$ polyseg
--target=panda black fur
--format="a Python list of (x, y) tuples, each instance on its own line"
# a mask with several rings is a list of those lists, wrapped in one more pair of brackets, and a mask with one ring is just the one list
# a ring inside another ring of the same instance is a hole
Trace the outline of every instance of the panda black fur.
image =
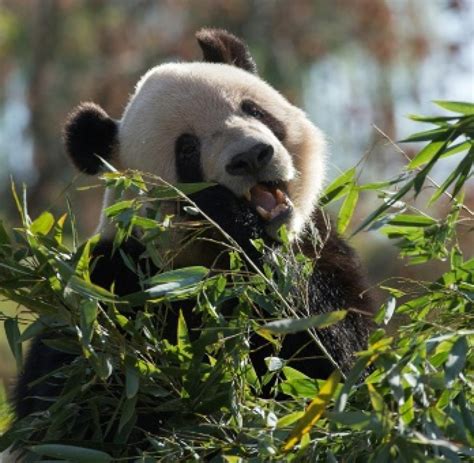
[[(96, 174), (103, 164), (98, 155), (119, 168), (132, 168), (155, 173), (171, 183), (213, 181), (219, 184), (191, 196), (197, 205), (239, 243), (247, 254), (257, 261), (261, 258), (250, 243), (250, 239), (261, 237), (271, 246), (277, 246), (275, 239), (276, 230), (285, 222), (291, 236), (307, 256), (316, 259), (314, 272), (309, 283), (309, 313), (314, 314), (347, 308), (355, 309), (341, 322), (318, 333), (328, 351), (345, 371), (352, 365), (354, 351), (365, 349), (371, 320), (360, 313), (371, 313), (372, 307), (363, 273), (352, 249), (334, 232), (330, 230), (316, 204), (322, 188), (325, 166), (323, 137), (299, 109), (294, 107), (256, 75), (256, 65), (247, 48), (238, 38), (222, 30), (206, 29), (196, 34), (206, 62), (165, 64), (152, 69), (141, 79), (120, 121), (114, 121), (97, 105), (90, 103), (80, 105), (69, 117), (64, 132), (66, 149), (78, 169), (89, 174)], [(50, 403), (36, 397), (56, 397), (62, 385), (40, 382), (29, 384), (74, 358), (48, 348), (39, 336), (33, 342), (16, 387), (16, 410), (18, 419), (47, 408)], [(124, 295), (139, 290), (137, 278), (125, 265), (119, 253), (112, 253), (113, 228), (103, 218), (99, 228), (104, 239), (95, 247), (96, 264), (92, 276), (95, 283), (108, 289), (114, 281), (117, 294)], [(322, 359), (298, 361), (295, 367), (313, 377), (325, 378), (332, 368), (328, 361)], [(309, 341), (308, 336), (300, 333), (286, 337), (280, 356), (289, 358)], [(283, 189), (285, 198), (281, 213), (270, 221), (266, 212), (257, 212), (257, 205), (278, 205), (277, 189)], [(328, 236), (317, 256), (312, 242), (305, 234), (305, 227), (311, 221), (322, 236)], [(124, 244), (125, 252), (138, 262), (143, 250), (139, 241), (132, 238)], [(310, 342), (298, 355), (306, 358), (315, 357), (314, 348)], [(263, 365), (264, 349), (260, 349), (253, 359), (257, 365)], [(106, 193), (105, 207), (112, 201)]]

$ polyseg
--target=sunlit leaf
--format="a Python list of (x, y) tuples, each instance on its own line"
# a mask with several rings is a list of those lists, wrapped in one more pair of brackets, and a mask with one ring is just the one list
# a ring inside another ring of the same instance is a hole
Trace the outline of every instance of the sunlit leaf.
[(409, 169), (414, 169), (432, 160), (439, 152), (445, 148), (445, 140), (439, 141), (434, 141), (425, 146), (410, 162), (407, 167)]
[(347, 194), (339, 211), (337, 229), (340, 234), (344, 233), (348, 225), (355, 210), (359, 196), (359, 192), (356, 187), (352, 187)]
[(321, 388), (316, 398), (311, 403), (306, 410), (304, 415), (297, 423), (294, 429), (292, 430), (283, 447), (283, 451), (289, 451), (300, 441), (305, 434), (309, 433), (311, 429), (318, 421), (321, 417), (334, 394), (341, 378), (341, 373), (336, 369), (329, 377)]
[(54, 225), (55, 221), (53, 215), (49, 212), (43, 212), (38, 218), (34, 220), (30, 227), (31, 232), (35, 234), (47, 235), (50, 231)]
[(321, 205), (326, 205), (339, 198), (345, 194), (347, 190), (348, 185), (352, 184), (354, 179), (355, 173), (355, 168), (351, 168), (342, 174), (337, 178), (326, 188), (324, 192), (324, 196), (320, 200)]
[(455, 101), (451, 101), (435, 100), (434, 103), (446, 110), (457, 113), (469, 115), (474, 115), (474, 103)]

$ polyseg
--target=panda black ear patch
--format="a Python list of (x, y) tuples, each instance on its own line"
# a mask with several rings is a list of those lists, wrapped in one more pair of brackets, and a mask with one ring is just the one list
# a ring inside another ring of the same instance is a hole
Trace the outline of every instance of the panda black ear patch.
[(90, 175), (97, 174), (103, 166), (103, 164), (99, 156), (106, 160), (111, 160), (115, 149), (118, 145), (118, 124), (99, 106), (93, 103), (81, 103), (69, 116), (64, 128), (64, 140), (67, 153), (70, 157), (77, 168), (81, 171)]
[(257, 66), (246, 44), (234, 35), (222, 29), (203, 28), (196, 33), (196, 37), (203, 53), (204, 61), (215, 63), (221, 63), (230, 64), (255, 74), (257, 73)]

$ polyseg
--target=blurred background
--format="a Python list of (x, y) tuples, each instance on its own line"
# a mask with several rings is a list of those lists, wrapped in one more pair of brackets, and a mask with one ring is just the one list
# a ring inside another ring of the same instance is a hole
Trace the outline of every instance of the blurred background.
[[(138, 78), (150, 67), (165, 61), (201, 59), (194, 32), (202, 26), (222, 27), (245, 39), (256, 59), (261, 76), (309, 114), (312, 121), (326, 132), (330, 144), (331, 160), (329, 180), (364, 157), (363, 181), (380, 180), (395, 175), (405, 163), (403, 156), (393, 148), (374, 126), (378, 127), (394, 140), (427, 128), (406, 119), (407, 113), (428, 114), (442, 113), (430, 102), (435, 99), (474, 101), (474, 0), (161, 0), (110, 1), (94, 0), (0, 0), (0, 219), (14, 226), (17, 219), (10, 191), (10, 178), (28, 187), (29, 210), (32, 217), (49, 207), (55, 214), (65, 210), (65, 193), (71, 199), (83, 239), (95, 230), (101, 205), (101, 188), (78, 191), (79, 187), (99, 183), (75, 172), (64, 155), (61, 139), (62, 125), (69, 111), (81, 101), (94, 101), (103, 106), (112, 117), (119, 118)], [(421, 267), (407, 267), (397, 259), (393, 244), (363, 232), (353, 241), (368, 267), (373, 283), (394, 275), (432, 278), (440, 272), (438, 264)], [(0, 381), (14, 374), (13, 360), (1, 332), (0, 337)], [(374, 198), (363, 196), (355, 218), (356, 224), (374, 205)], [(454, 155), (433, 174), (441, 179), (460, 160)], [(474, 208), (474, 194), (472, 182), (467, 205)], [(441, 203), (435, 214), (441, 215), (449, 205)], [(412, 156), (419, 147), (407, 146), (407, 153)], [(469, 243), (466, 235), (464, 246), (470, 253)], [(8, 306), (0, 300), (0, 311)]]

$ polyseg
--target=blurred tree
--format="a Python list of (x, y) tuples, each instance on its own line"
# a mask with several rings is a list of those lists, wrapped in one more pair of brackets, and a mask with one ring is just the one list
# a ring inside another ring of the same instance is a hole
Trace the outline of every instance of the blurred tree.
[[(32, 145), (32, 159), (16, 154), (17, 141), (6, 134), (4, 142), (0, 139), (0, 165), (7, 164), (3, 175), (18, 171), (20, 180), (29, 179), (31, 213), (51, 204), (69, 183), (72, 175), (62, 151), (61, 127), (68, 112), (82, 100), (93, 100), (104, 106), (113, 116), (119, 117), (136, 80), (148, 68), (165, 60), (182, 59), (200, 59), (193, 33), (202, 26), (224, 27), (245, 38), (256, 57), (260, 73), (291, 100), (303, 106), (327, 130), (339, 126), (344, 128), (349, 141), (338, 140), (341, 150), (361, 154), (369, 145), (370, 123), (374, 122), (393, 138), (396, 134), (395, 106), (400, 98), (400, 89), (393, 86), (397, 63), (403, 63), (402, 69), (411, 75), (403, 91), (416, 95), (416, 70), (429, 53), (432, 29), (425, 27), (429, 12), (448, 11), (462, 16), (468, 5), (462, 1), (424, 3), (422, 12), (419, 0), (400, 0), (394, 3), (383, 0), (280, 0), (270, 1), (248, 0), (161, 0), (117, 1), (93, 0), (83, 1), (61, 0), (3, 0), (0, 4), (0, 78), (0, 129), (1, 133), (1, 114), (13, 114), (11, 88), (21, 88), (13, 102), (27, 110), (27, 129), (23, 135)], [(96, 222), (99, 190), (84, 193), (92, 206), (79, 220), (89, 233)], [(4, 176), (0, 185), (2, 197), (7, 194), (8, 183)], [(327, 73), (322, 72), (317, 63), (329, 63)], [(325, 99), (325, 91), (331, 85), (337, 88)], [(442, 46), (463, 46), (450, 40)], [(347, 63), (347, 67), (341, 72), (340, 63)], [(323, 87), (315, 85), (313, 75)], [(351, 83), (348, 91), (344, 86), (344, 82)], [(388, 162), (379, 156), (379, 164)]]

